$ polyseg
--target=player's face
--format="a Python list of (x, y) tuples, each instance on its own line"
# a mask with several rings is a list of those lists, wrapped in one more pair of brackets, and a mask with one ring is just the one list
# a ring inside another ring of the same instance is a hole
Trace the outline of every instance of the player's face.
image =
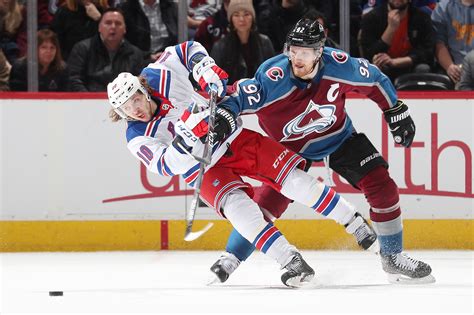
[(152, 119), (153, 115), (156, 110), (156, 104), (152, 101), (148, 101), (145, 95), (137, 91), (128, 101), (123, 104), (120, 108), (126, 115), (135, 120), (146, 122), (150, 121)]
[(315, 48), (292, 46), (290, 46), (289, 51), (289, 58), (291, 62), (293, 72), (295, 76), (301, 78), (309, 74), (313, 71), (317, 57)]

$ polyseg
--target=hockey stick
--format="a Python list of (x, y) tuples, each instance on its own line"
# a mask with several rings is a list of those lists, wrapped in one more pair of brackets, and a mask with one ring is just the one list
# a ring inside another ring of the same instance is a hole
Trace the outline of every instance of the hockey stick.
[(186, 229), (184, 239), (186, 241), (193, 241), (200, 237), (212, 227), (213, 223), (209, 223), (201, 230), (194, 232), (192, 230), (194, 219), (198, 204), (205, 167), (211, 163), (213, 142), (214, 128), (216, 110), (217, 92), (215, 86), (211, 86), (209, 105), (210, 111), (208, 122), (208, 131), (204, 147), (203, 158), (196, 158), (200, 164), (198, 175), (194, 187), (194, 195), (189, 210), (186, 214)]

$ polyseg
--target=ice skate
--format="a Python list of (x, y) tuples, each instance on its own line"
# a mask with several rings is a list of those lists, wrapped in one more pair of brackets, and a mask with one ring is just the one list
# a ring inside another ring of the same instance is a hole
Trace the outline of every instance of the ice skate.
[(300, 253), (296, 252), (291, 258), (290, 262), (283, 267), (288, 270), (282, 274), (281, 279), (283, 283), (287, 286), (292, 287), (301, 287), (306, 285), (310, 283), (314, 276), (314, 271), (305, 261), (302, 257)]
[(387, 273), (389, 282), (396, 284), (418, 284), (435, 283), (435, 278), (431, 274), (431, 268), (428, 264), (410, 257), (403, 253), (396, 253), (398, 254), (386, 255), (381, 255), (382, 266), (384, 271)]
[(229, 277), (237, 268), (240, 264), (240, 260), (236, 256), (231, 253), (225, 252), (220, 257), (210, 268), (211, 272), (217, 277), (208, 284), (221, 283), (226, 281)]
[(360, 214), (361, 213), (356, 212), (352, 221), (345, 225), (347, 233), (353, 234), (356, 239), (358, 244), (362, 249), (372, 251), (370, 252), (378, 253), (380, 249), (379, 245), (377, 241), (377, 235), (373, 229), (368, 223)]

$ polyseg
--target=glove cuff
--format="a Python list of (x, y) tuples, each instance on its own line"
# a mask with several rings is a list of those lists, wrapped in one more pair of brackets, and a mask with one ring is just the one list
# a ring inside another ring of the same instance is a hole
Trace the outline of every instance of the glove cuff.
[(207, 56), (207, 55), (201, 52), (199, 52), (195, 54), (190, 58), (188, 66), (188, 68), (192, 73), (193, 68), (204, 58)]
[(219, 115), (222, 119), (226, 121), (230, 130), (229, 134), (234, 132), (237, 128), (237, 123), (234, 114), (230, 111), (222, 107), (218, 107), (216, 110), (216, 115)]
[(410, 112), (408, 106), (402, 102), (403, 101), (398, 100), (396, 106), (385, 111), (384, 110), (384, 115), (385, 119), (389, 124), (393, 124), (401, 121), (409, 117), (410, 117)]
[(215, 64), (215, 63), (214, 59), (209, 56), (205, 56), (197, 62), (192, 68), (193, 78), (199, 83), (201, 77), (204, 71), (205, 71), (213, 65)]

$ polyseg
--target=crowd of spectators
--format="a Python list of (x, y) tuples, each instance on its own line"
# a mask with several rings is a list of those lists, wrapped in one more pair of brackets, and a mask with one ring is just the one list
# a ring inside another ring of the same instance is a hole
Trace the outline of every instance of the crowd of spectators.
[[(38, 0), (38, 78), (40, 91), (105, 91), (107, 83), (123, 71), (138, 74), (143, 67), (156, 60), (167, 46), (177, 44), (178, 32), (178, 5), (176, 0)], [(402, 81), (414, 74), (447, 81), (457, 90), (474, 90), (474, 0), (350, 0), (350, 46), (347, 51), (353, 56), (365, 58), (378, 67), (400, 88)], [(326, 46), (339, 48), (339, 1), (310, 0), (188, 0), (188, 39), (201, 42), (218, 64), (229, 73), (231, 83), (245, 77), (252, 77), (260, 64), (283, 50), (286, 34), (301, 17), (315, 18), (324, 26), (327, 37)], [(27, 91), (26, 31), (27, 11), (26, 0), (0, 0), (0, 91)]]

